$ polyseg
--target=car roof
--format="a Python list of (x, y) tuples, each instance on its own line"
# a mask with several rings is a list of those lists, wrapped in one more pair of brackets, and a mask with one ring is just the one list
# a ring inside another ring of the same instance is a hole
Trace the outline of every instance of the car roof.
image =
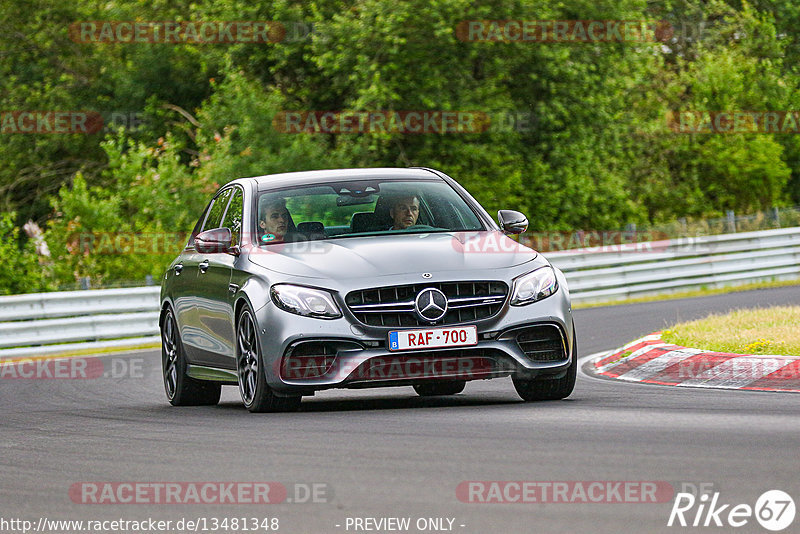
[(384, 180), (424, 179), (431, 180), (442, 180), (441, 176), (431, 169), (421, 168), (357, 168), (353, 169), (338, 169), (307, 171), (275, 174), (249, 178), (257, 183), (257, 191), (263, 191), (280, 187), (289, 187), (329, 182), (336, 182), (379, 179)]

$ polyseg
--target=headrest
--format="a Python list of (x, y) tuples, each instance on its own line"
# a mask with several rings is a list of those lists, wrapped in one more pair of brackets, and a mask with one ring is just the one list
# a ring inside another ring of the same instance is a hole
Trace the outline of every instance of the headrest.
[(324, 234), (325, 231), (324, 226), (321, 222), (313, 221), (303, 222), (297, 225), (297, 231), (306, 234)]
[(353, 214), (351, 220), (351, 231), (354, 233), (359, 233), (373, 231), (377, 229), (377, 217), (375, 213), (369, 212), (359, 212)]

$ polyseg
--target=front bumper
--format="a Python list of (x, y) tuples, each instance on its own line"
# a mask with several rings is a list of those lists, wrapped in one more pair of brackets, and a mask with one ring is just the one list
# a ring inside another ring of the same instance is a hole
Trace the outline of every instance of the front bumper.
[[(310, 395), (317, 390), (336, 388), (356, 388), (411, 385), (433, 379), (444, 380), (477, 380), (513, 375), (529, 377), (557, 378), (565, 374), (574, 357), (572, 316), (568, 293), (560, 288), (554, 295), (535, 303), (519, 307), (506, 304), (500, 312), (492, 318), (473, 322), (478, 328), (478, 344), (466, 347), (399, 351), (387, 350), (388, 332), (401, 328), (367, 326), (361, 323), (345, 308), (343, 317), (331, 321), (293, 315), (279, 309), (270, 302), (256, 311), (261, 337), (267, 383), (278, 394)], [(562, 343), (561, 356), (548, 355), (544, 360), (524, 350), (518, 334), (532, 327), (549, 330)], [(328, 347), (323, 350), (310, 349), (315, 345)]]

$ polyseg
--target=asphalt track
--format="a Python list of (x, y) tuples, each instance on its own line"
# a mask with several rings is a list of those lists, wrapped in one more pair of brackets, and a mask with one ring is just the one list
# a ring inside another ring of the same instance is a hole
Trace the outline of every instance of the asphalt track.
[[(278, 517), (281, 533), (355, 532), (346, 528), (347, 517), (410, 517), (413, 533), (417, 518), (454, 518), (452, 531), (467, 533), (530, 533), (730, 531), (730, 527), (666, 527), (672, 503), (579, 503), (477, 504), (458, 501), (455, 489), (461, 481), (667, 481), (678, 492), (684, 484), (712, 484), (722, 503), (753, 505), (764, 490), (782, 489), (800, 505), (800, 452), (800, 394), (674, 388), (616, 382), (580, 374), (574, 394), (565, 401), (527, 404), (518, 400), (509, 379), (469, 383), (464, 393), (451, 398), (421, 399), (409, 388), (326, 392), (305, 400), (299, 413), (252, 415), (241, 406), (236, 388), (225, 388), (219, 407), (173, 408), (164, 399), (158, 352), (150, 351), (103, 357), (105, 366), (124, 376), (86, 380), (0, 380), (0, 519), (148, 519)], [(278, 481), (288, 488), (291, 500), (294, 484), (327, 483), (327, 502), (256, 505), (137, 504), (121, 505), (76, 504), (68, 493), (70, 486), (83, 481), (123, 482), (216, 481)], [(581, 356), (610, 349), (670, 323), (734, 308), (799, 303), (800, 286), (578, 311), (575, 315)], [(753, 518), (736, 532), (767, 532)], [(783, 532), (800, 532), (799, 517)]]

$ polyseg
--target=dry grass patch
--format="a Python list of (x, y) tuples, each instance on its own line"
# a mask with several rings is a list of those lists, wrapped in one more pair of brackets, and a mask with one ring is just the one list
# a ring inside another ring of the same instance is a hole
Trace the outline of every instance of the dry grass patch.
[(800, 355), (800, 306), (787, 306), (733, 311), (727, 314), (715, 314), (700, 320), (676, 324), (663, 332), (662, 339), (666, 342), (688, 347), (731, 353), (748, 354)]

